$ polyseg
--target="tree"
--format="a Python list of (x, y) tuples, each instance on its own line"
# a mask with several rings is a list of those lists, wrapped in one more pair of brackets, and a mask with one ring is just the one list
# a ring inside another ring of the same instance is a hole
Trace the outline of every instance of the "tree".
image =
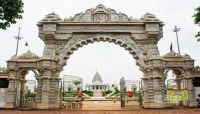
[(10, 24), (16, 24), (16, 19), (22, 19), (22, 15), (20, 15), (24, 12), (23, 10), (24, 2), (23, 4), (22, 0), (0, 0), (0, 29), (4, 29), (5, 31), (9, 26), (10, 28)]
[[(194, 23), (199, 25), (200, 27), (200, 6), (194, 10), (197, 11), (192, 17), (196, 18), (194, 19)], [(200, 30), (195, 36), (197, 39), (197, 41), (200, 41)]]

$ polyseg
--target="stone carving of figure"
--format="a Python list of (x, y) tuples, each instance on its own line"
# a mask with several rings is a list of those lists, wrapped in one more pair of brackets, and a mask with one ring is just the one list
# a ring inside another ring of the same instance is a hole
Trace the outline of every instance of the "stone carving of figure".
[(97, 12), (99, 13), (94, 14), (94, 21), (108, 21), (108, 15), (107, 14), (103, 12), (104, 13), (100, 12)]

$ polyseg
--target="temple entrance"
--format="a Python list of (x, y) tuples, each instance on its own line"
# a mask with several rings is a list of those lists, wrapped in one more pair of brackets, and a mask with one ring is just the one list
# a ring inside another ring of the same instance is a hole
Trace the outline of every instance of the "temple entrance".
[[(170, 106), (175, 107), (188, 107), (188, 96), (187, 81), (184, 77), (185, 74), (184, 73), (183, 69), (179, 68), (174, 68), (170, 70), (171, 71), (167, 73), (166, 81), (165, 84), (167, 89), (166, 92), (166, 98), (165, 98), (167, 102), (168, 102)], [(168, 71), (167, 69), (166, 71)]]
[[(163, 29), (164, 23), (154, 15), (149, 13), (144, 14), (141, 19), (135, 19), (122, 13), (118, 13), (114, 10), (106, 7), (100, 4), (94, 8), (86, 10), (85, 13), (81, 13), (77, 14), (73, 17), (62, 19), (56, 13), (51, 13), (45, 16), (45, 18), (38, 22), (39, 34), (40, 39), (45, 43), (44, 51), (42, 58), (29, 51), (19, 56), (15, 55), (11, 57), (11, 59), (7, 61), (8, 67), (6, 71), (9, 79), (9, 86), (7, 92), (6, 103), (5, 108), (14, 108), (17, 106), (23, 105), (22, 101), (15, 100), (16, 96), (22, 99), (24, 94), (21, 94), (23, 89), (15, 90), (17, 81), (17, 88), (23, 88), (24, 80), (23, 75), (18, 73), (22, 71), (22, 69), (26, 71), (30, 70), (37, 71), (36, 73), (37, 85), (36, 94), (37, 109), (59, 109), (61, 106), (61, 94), (66, 94), (60, 92), (61, 85), (60, 73), (67, 64), (67, 62), (70, 57), (76, 50), (85, 45), (96, 42), (102, 41), (116, 44), (122, 47), (130, 53), (134, 59), (136, 64), (143, 73), (142, 83), (143, 93), (143, 108), (164, 108), (171, 107), (165, 103), (166, 89), (165, 82), (167, 70), (173, 70), (177, 76), (179, 81), (186, 80), (186, 86), (188, 94), (187, 105), (189, 107), (197, 107), (197, 102), (195, 96), (195, 92), (193, 82), (193, 77), (197, 77), (200, 75), (199, 68), (194, 67), (194, 61), (188, 54), (182, 55), (178, 54), (171, 49), (166, 55), (160, 56), (157, 44), (159, 40), (163, 37)], [(94, 87), (88, 89), (97, 89), (97, 83)], [(70, 87), (65, 90), (74, 91)], [(99, 84), (98, 89), (101, 89)], [(177, 68), (179, 72), (176, 72)], [(75, 81), (77, 84), (79, 81)], [(20, 92), (20, 95), (16, 95)], [(121, 60), (122, 63), (124, 60)]]
[[(131, 65), (128, 63), (134, 63), (134, 61), (131, 56), (127, 51), (116, 45), (108, 43), (100, 42), (91, 45), (85, 46), (79, 50), (74, 53), (73, 54), (68, 61), (68, 65), (65, 68), (62, 73), (65, 72), (68, 74), (73, 74), (77, 76), (65, 77), (68, 75), (64, 75), (63, 79), (65, 80), (64, 83), (66, 89), (70, 87), (73, 88), (79, 87), (72, 84), (71, 85), (72, 80), (77, 80), (78, 78), (82, 78), (83, 80), (83, 85), (82, 96), (84, 99), (83, 101), (79, 101), (77, 95), (78, 90), (75, 91), (73, 96), (75, 100), (73, 101), (78, 101), (80, 102), (79, 106), (80, 108), (82, 104), (82, 109), (80, 110), (97, 110), (97, 108), (99, 108), (98, 110), (109, 110), (113, 109), (114, 110), (121, 109), (120, 104), (120, 96), (119, 81), (115, 79), (120, 79), (119, 74), (123, 74), (127, 77), (128, 75), (130, 80), (131, 79), (130, 75), (138, 74), (139, 75), (135, 77), (135, 78), (140, 79), (142, 76), (142, 71), (140, 74), (136, 71), (134, 69), (135, 69), (138, 68), (135, 64)], [(73, 94), (73, 92), (68, 91), (65, 91), (65, 97), (62, 102), (66, 102), (66, 104), (70, 105), (71, 103), (70, 99), (73, 100), (71, 95), (69, 94)], [(79, 61), (79, 63), (83, 63), (82, 65), (78, 64), (76, 65), (72, 64), (74, 60), (78, 60), (79, 56), (83, 57)], [(134, 93), (138, 93), (139, 88), (138, 84), (134, 83), (135, 85), (132, 89), (137, 91)], [(110, 51), (106, 51), (103, 49), (99, 49), (99, 47), (106, 47), (108, 46), (111, 48)], [(96, 50), (96, 52), (92, 53), (93, 57), (89, 57), (88, 54), (85, 54), (86, 50), (89, 53), (94, 52), (92, 51)], [(80, 69), (85, 72), (83, 73), (74, 73), (70, 70), (80, 71)], [(129, 87), (131, 83), (129, 83), (126, 93), (126, 98), (127, 98), (128, 93), (128, 89), (129, 90), (131, 91), (131, 87)], [(78, 109), (78, 102), (76, 102), (76, 106), (72, 104), (72, 108)], [(127, 60), (123, 63), (118, 63), (119, 60), (123, 60), (124, 57)], [(114, 86), (111, 85), (115, 82), (116, 85), (117, 83), (118, 88), (114, 89)], [(71, 110), (70, 106), (66, 107), (61, 107), (67, 110)], [(116, 53), (120, 53), (124, 54), (117, 58), (118, 54)], [(132, 105), (132, 103), (131, 99), (126, 99), (128, 100), (129, 100), (129, 104)], [(110, 72), (109, 75), (105, 75), (104, 71), (105, 72)], [(139, 108), (138, 103), (139, 102), (135, 101), (137, 105), (137, 108)], [(130, 67), (129, 68), (125, 70), (122, 69), (126, 67)], [(107, 109), (109, 108), (107, 107), (111, 107), (114, 106), (114, 108)], [(86, 62), (82, 59), (87, 58)], [(99, 70), (96, 70), (95, 66), (99, 66), (96, 68)], [(129, 69), (132, 69), (135, 71), (133, 72)], [(123, 71), (127, 71), (129, 73), (127, 73)], [(104, 60), (108, 60), (104, 62), (103, 63)], [(102, 61), (100, 62), (98, 64), (98, 61)], [(75, 77), (73, 79), (71, 77)], [(68, 81), (66, 80), (64, 79), (68, 79)], [(87, 108), (90, 107), (91, 109)], [(96, 64), (91, 64), (94, 63)], [(87, 65), (89, 64), (90, 66)], [(131, 108), (134, 106), (130, 107)]]
[[(37, 80), (31, 80), (26, 78), (26, 75), (32, 70), (28, 69), (21, 69), (18, 73), (18, 79), (20, 80), (15, 80), (14, 83), (15, 87), (14, 90), (15, 91), (14, 98), (14, 105), (15, 107), (13, 108), (18, 108), (22, 109), (20, 108), (36, 109), (37, 105), (36, 98), (37, 92), (36, 94), (37, 84)], [(33, 72), (30, 74), (37, 75), (37, 72), (36, 71), (32, 69)]]

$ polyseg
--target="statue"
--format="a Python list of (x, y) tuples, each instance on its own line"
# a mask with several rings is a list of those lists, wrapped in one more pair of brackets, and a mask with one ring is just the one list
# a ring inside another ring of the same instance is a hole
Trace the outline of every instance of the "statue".
[(171, 51), (173, 51), (172, 47), (172, 43), (171, 41), (170, 50)]

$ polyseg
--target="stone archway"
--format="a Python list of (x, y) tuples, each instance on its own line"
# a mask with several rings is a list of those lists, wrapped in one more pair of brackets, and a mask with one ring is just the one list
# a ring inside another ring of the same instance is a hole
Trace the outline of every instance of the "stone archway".
[(112, 42), (119, 45), (123, 47), (131, 53), (136, 61), (136, 63), (142, 70), (146, 66), (144, 62), (147, 58), (153, 54), (159, 55), (158, 46), (157, 48), (157, 43), (162, 36), (162, 27), (164, 26), (163, 22), (158, 19), (153, 14), (147, 13), (140, 19), (133, 19), (131, 16), (130, 18), (126, 15), (121, 13), (117, 13), (114, 9), (106, 9), (104, 5), (99, 4), (95, 9), (89, 9), (84, 12), (86, 13), (81, 13), (77, 14), (73, 17), (62, 19), (56, 14), (52, 13), (45, 16), (47, 17), (38, 22), (39, 32), (39, 36), (45, 43), (45, 47), (43, 56), (45, 57), (54, 58), (59, 60), (59, 64), (61, 67), (66, 65), (66, 61), (72, 53), (80, 47), (89, 43), (97, 42), (102, 41)]
[[(148, 13), (144, 14), (141, 19), (134, 19), (122, 13), (118, 13), (114, 10), (106, 7), (100, 4), (94, 9), (89, 9), (82, 13), (76, 14), (74, 17), (66, 18), (63, 21), (57, 14), (53, 13), (48, 14), (45, 18), (38, 22), (39, 32), (39, 37), (44, 41), (45, 45), (42, 62), (43, 60), (44, 64), (47, 58), (50, 62), (52, 60), (58, 62), (51, 69), (48, 67), (50, 63), (46, 62), (47, 67), (45, 69), (49, 75), (49, 79), (43, 79), (43, 81), (46, 80), (46, 82), (42, 84), (48, 86), (50, 82), (53, 77), (50, 76), (53, 68), (57, 73), (59, 77), (59, 71), (62, 71), (64, 66), (67, 65), (67, 60), (74, 51), (81, 47), (90, 43), (102, 41), (105, 42), (110, 42), (119, 45), (129, 51), (129, 52), (133, 57), (136, 61), (136, 65), (139, 66), (141, 71), (145, 73), (148, 67), (146, 64), (146, 60), (151, 56), (155, 55), (159, 56), (159, 51), (157, 46), (157, 42), (162, 38), (162, 27), (164, 26), (163, 22), (158, 19), (155, 15)], [(47, 104), (50, 101), (46, 101), (46, 103), (42, 103), (38, 108), (51, 108), (51, 105)], [(41, 94), (48, 97), (47, 93), (48, 94), (52, 92), (47, 92)], [(53, 101), (54, 106), (59, 101)], [(58, 84), (58, 82), (55, 83)], [(49, 90), (49, 88), (46, 89)], [(144, 92), (147, 93), (147, 91)]]
[(37, 62), (39, 61), (40, 57), (33, 53), (29, 51), (27, 51), (27, 52), (19, 56), (15, 55), (11, 57), (12, 58), (7, 61), (8, 66), (7, 71), (8, 69), (8, 74), (9, 86), (7, 91), (6, 102), (5, 108), (10, 108), (23, 107), (24, 105), (24, 95), (25, 93), (24, 88), (26, 81), (25, 76), (27, 75), (28, 71), (33, 71), (33, 72), (35, 75), (36, 80), (38, 80), (39, 73), (37, 72), (38, 68)]
[(109, 42), (114, 43), (121, 46), (122, 47), (129, 51), (129, 52), (133, 57), (136, 61), (136, 63), (139, 67), (144, 68), (145, 66), (144, 60), (146, 57), (145, 52), (142, 51), (136, 43), (131, 37), (130, 34), (121, 34), (117, 33), (95, 34), (90, 34), (92, 33), (86, 34), (88, 33), (81, 34), (77, 34), (75, 33), (71, 39), (69, 39), (67, 43), (62, 50), (60, 50), (59, 60), (60, 60), (58, 64), (62, 66), (63, 66), (66, 64), (67, 60), (70, 56), (75, 51), (79, 48), (90, 43), (102, 41), (105, 42)]
[[(186, 76), (189, 94), (189, 107), (196, 107), (197, 103), (194, 98), (194, 89), (192, 82), (193, 75), (200, 76), (198, 72), (193, 72), (194, 66), (194, 60), (188, 55), (179, 55), (172, 50), (164, 56), (160, 56), (157, 44), (163, 35), (163, 30), (164, 23), (153, 14), (147, 13), (140, 19), (135, 19), (122, 13), (118, 13), (114, 10), (106, 7), (100, 4), (94, 8), (89, 9), (82, 13), (77, 14), (73, 17), (62, 19), (57, 14), (53, 13), (48, 14), (45, 18), (38, 22), (39, 34), (40, 39), (45, 42), (43, 57), (39, 57), (29, 51), (21, 56), (14, 55), (8, 62), (8, 70), (9, 84), (6, 103), (6, 108), (14, 108), (14, 83), (17, 79), (17, 73), (21, 69), (36, 69), (38, 72), (36, 78), (38, 82), (37, 91), (37, 109), (58, 109), (60, 106), (59, 85), (60, 79), (59, 75), (65, 65), (67, 65), (67, 60), (74, 51), (81, 47), (90, 43), (102, 41), (114, 43), (126, 49), (133, 57), (136, 61), (136, 65), (138, 65), (143, 73), (143, 78), (144, 108), (162, 108), (169, 107), (164, 103), (165, 87), (165, 79), (166, 75), (164, 71), (168, 69), (178, 68)], [(159, 101), (155, 100), (159, 97)]]

